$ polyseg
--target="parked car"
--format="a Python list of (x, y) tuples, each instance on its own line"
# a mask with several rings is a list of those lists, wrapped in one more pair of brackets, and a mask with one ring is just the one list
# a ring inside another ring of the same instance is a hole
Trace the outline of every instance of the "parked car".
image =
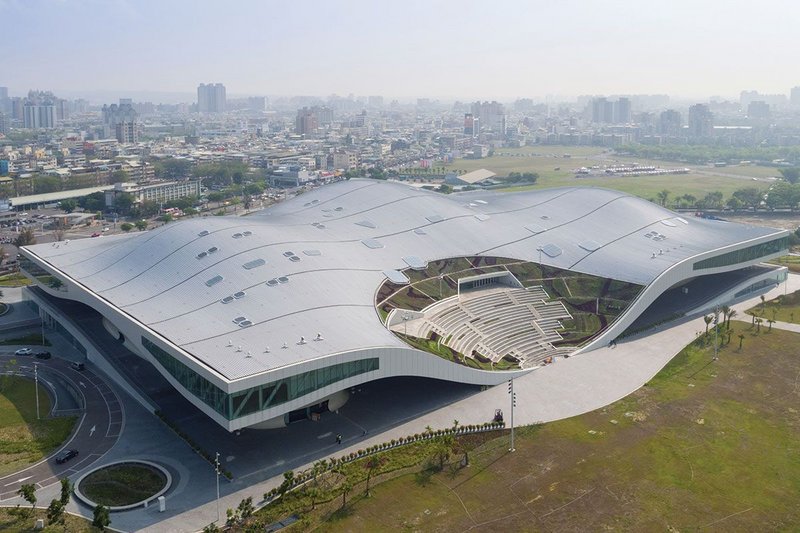
[(65, 450), (60, 453), (56, 456), (56, 463), (62, 464), (79, 455), (78, 450), (74, 449), (68, 449), (70, 450)]
[(85, 368), (85, 364), (81, 362), (72, 362), (70, 366), (75, 370), (79, 371), (83, 371)]
[(48, 351), (39, 351), (34, 354), (36, 358), (45, 359), (50, 359), (52, 354)]
[(15, 355), (24, 356), (30, 355), (34, 352), (29, 348), (22, 348), (15, 351)]

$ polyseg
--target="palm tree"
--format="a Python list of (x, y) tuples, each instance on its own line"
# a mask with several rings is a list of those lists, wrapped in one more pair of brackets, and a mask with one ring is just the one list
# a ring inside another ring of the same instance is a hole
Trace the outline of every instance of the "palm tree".
[(731, 312), (731, 308), (727, 305), (723, 305), (721, 308), (721, 311), (723, 315), (723, 322), (727, 324), (727, 318), (730, 312)]
[(659, 201), (662, 206), (666, 207), (667, 202), (669, 194), (670, 194), (668, 190), (663, 190), (656, 194)]
[(711, 315), (707, 315), (703, 317), (703, 319), (705, 323), (705, 334), (707, 337), (708, 333), (708, 329), (710, 324), (713, 320), (714, 317)]
[(732, 318), (738, 314), (736, 310), (732, 309), (731, 309), (728, 314), (726, 326), (727, 329), (730, 330), (730, 322), (731, 318)]
[(745, 338), (744, 334), (739, 334), (738, 337), (740, 342), (739, 343), (739, 351), (741, 351), (742, 347), (743, 339)]
[(768, 332), (771, 332), (772, 324), (776, 321), (772, 319), (767, 319), (769, 326)]
[(372, 476), (385, 462), (386, 458), (382, 456), (373, 455), (368, 458), (365, 463), (364, 466), (367, 471), (366, 488), (366, 496), (369, 497), (370, 495), (370, 480)]
[(760, 328), (763, 321), (761, 318), (759, 318), (755, 320), (757, 328), (757, 329), (756, 333), (760, 333)]
[(342, 504), (341, 508), (343, 509), (345, 507), (347, 494), (352, 490), (353, 486), (351, 482), (347, 479), (345, 479), (340, 488), (342, 495)]

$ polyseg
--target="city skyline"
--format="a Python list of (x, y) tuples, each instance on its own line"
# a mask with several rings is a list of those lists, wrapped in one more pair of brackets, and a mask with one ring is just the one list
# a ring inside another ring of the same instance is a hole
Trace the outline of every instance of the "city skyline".
[[(231, 95), (382, 95), (388, 98), (489, 99), (509, 100), (522, 97), (558, 100), (585, 94), (666, 93), (680, 98), (737, 97), (742, 90), (787, 94), (800, 80), (789, 67), (800, 41), (790, 27), (800, 8), (785, 2), (762, 2), (757, 10), (743, 2), (670, 3), (669, 11), (655, 4), (650, 10), (628, 0), (598, 6), (582, 3), (505, 2), (489, 5), (472, 2), (408, 2), (400, 9), (359, 0), (297, 5), (244, 1), (224, 5), (212, 2), (98, 1), (0, 0), (0, 12), (11, 24), (0, 47), (6, 68), (1, 83), (17, 96), (37, 88), (70, 94), (93, 91), (100, 93), (171, 93), (188, 102), (198, 84), (209, 80), (223, 82)], [(69, 54), (52, 53), (59, 41)]]

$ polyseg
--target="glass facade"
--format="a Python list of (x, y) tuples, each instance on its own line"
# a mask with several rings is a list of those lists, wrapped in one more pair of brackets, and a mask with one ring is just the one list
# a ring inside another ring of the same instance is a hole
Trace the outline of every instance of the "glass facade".
[(721, 267), (733, 265), (750, 261), (776, 253), (784, 251), (788, 251), (789, 240), (788, 236), (744, 248), (699, 261), (693, 265), (693, 270)]
[(230, 394), (226, 393), (179, 361), (147, 339), (142, 336), (142, 344), (169, 373), (194, 395), (229, 420), (234, 419), (285, 403), (342, 380), (379, 369), (379, 358), (372, 358), (337, 364), (306, 372)]

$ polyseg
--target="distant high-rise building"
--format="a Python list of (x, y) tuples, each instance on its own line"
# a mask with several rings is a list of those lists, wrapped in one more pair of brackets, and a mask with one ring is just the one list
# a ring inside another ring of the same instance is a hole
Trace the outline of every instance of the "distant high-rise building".
[(800, 108), (800, 86), (792, 87), (790, 94), (790, 100), (792, 107), (796, 108)]
[(10, 114), (11, 110), (11, 101), (8, 95), (8, 87), (0, 87), (0, 113)]
[(221, 113), (226, 111), (226, 89), (224, 85), (220, 83), (210, 84), (205, 84), (201, 83), (198, 87), (197, 91), (198, 99), (198, 111), (202, 113)]
[(298, 110), (296, 118), (295, 131), (298, 135), (311, 136), (315, 134), (319, 124), (317, 116), (313, 108), (304, 107)]
[(369, 96), (368, 99), (368, 105), (371, 107), (383, 107), (384, 103), (384, 100), (382, 96), (378, 96), (377, 95), (373, 96)]
[(322, 126), (329, 125), (333, 122), (334, 118), (334, 113), (333, 109), (327, 106), (313, 106), (312, 110), (317, 118), (318, 124)]
[(626, 124), (631, 122), (631, 100), (626, 97), (621, 97), (614, 103), (613, 110), (614, 122), (620, 124)]
[(7, 134), (9, 129), (8, 119), (6, 114), (4, 112), (0, 111), (0, 134)]
[(495, 101), (490, 102), (486, 101), (482, 102), (477, 101), (471, 105), (471, 113), (476, 121), (479, 129), (475, 131), (475, 135), (480, 131), (490, 131), (504, 135), (506, 132), (506, 118), (504, 106), (502, 104)]
[(689, 107), (688, 120), (688, 133), (691, 138), (704, 138), (711, 137), (713, 133), (713, 115), (706, 104), (696, 104)]
[(658, 130), (661, 135), (676, 136), (680, 134), (682, 126), (682, 118), (680, 113), (675, 110), (669, 109), (664, 111), (660, 114)]
[(262, 96), (260, 97), (251, 97), (247, 98), (247, 109), (252, 112), (259, 113), (263, 113), (266, 109), (266, 98)]
[(753, 119), (769, 119), (770, 115), (770, 105), (763, 101), (755, 100), (750, 102), (747, 108), (747, 114), (748, 118)]
[(464, 119), (464, 135), (473, 136), (477, 133), (476, 128), (476, 121), (474, 115), (471, 113), (466, 113)]
[(591, 100), (591, 114), (592, 122), (597, 123), (606, 123), (611, 124), (616, 123), (620, 124), (629, 123), (632, 117), (631, 100), (626, 97), (619, 97), (616, 101), (612, 101), (605, 97), (598, 97)]
[(54, 128), (57, 120), (56, 107), (57, 98), (51, 92), (30, 91), (27, 98), (25, 98), (22, 107), (22, 117), (24, 127), (29, 129)]
[(104, 122), (104, 134), (105, 138), (116, 138), (119, 143), (134, 143), (138, 141), (137, 119), (138, 113), (136, 112), (130, 99), (120, 99), (120, 104), (104, 105), (102, 109), (102, 113)]

